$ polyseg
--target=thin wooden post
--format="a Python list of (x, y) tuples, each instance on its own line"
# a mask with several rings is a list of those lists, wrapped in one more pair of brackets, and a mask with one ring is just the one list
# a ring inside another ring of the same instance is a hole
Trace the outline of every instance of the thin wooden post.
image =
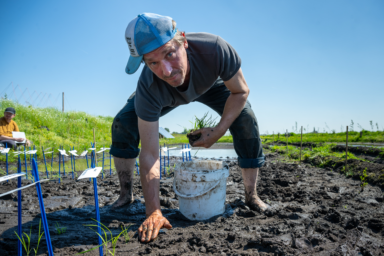
[(273, 146), (274, 144), (274, 131), (273, 133)]
[(302, 138), (303, 132), (303, 128), (301, 125), (301, 137), (300, 152), (300, 163), (302, 159), (301, 155), (302, 157)]
[(345, 168), (345, 173), (346, 173), (348, 168), (347, 164), (348, 156), (348, 125), (346, 128), (346, 153)]
[(93, 128), (93, 137), (95, 152), (94, 150), (95, 154), (94, 157), (95, 155), (95, 167), (97, 167), (97, 159), (96, 148), (95, 133), (95, 128)]

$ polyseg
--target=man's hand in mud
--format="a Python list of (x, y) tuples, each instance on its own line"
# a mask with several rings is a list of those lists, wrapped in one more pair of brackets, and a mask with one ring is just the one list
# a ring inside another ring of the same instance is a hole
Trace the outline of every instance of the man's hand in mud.
[(209, 128), (204, 128), (197, 130), (192, 133), (192, 135), (196, 135), (200, 133), (202, 135), (201, 136), (198, 140), (194, 142), (192, 146), (195, 147), (203, 147), (208, 148), (210, 147), (220, 139), (225, 133), (224, 131), (223, 135), (218, 129), (219, 128), (213, 128), (207, 127)]
[(153, 241), (157, 237), (159, 232), (161, 228), (171, 229), (173, 227), (172, 226), (168, 220), (164, 217), (163, 216), (160, 210), (156, 210), (158, 211), (153, 212), (143, 223), (139, 228), (138, 230), (139, 234), (139, 238), (141, 242), (148, 242)]

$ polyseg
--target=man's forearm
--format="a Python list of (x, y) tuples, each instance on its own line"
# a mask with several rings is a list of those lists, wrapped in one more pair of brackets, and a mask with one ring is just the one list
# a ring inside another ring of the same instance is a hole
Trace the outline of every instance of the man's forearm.
[(158, 156), (153, 156), (144, 152), (140, 153), (140, 176), (145, 202), (146, 208), (146, 212), (147, 216), (157, 210), (161, 210), (159, 196), (160, 178), (159, 174), (160, 174), (159, 168), (160, 166)]
[(4, 136), (5, 135), (0, 135), (0, 140), (16, 140), (12, 137)]
[(222, 135), (224, 135), (234, 121), (239, 115), (244, 107), (248, 96), (248, 93), (237, 93), (235, 94), (231, 94), (228, 98), (226, 102), (222, 116), (217, 128)]

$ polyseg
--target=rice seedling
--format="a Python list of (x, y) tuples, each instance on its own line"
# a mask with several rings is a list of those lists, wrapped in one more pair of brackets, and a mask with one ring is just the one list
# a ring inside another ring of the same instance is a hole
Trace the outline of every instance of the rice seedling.
[[(109, 255), (115, 256), (115, 251), (118, 240), (123, 233), (128, 231), (124, 229), (118, 234), (119, 235), (114, 236), (111, 230), (106, 226), (102, 223), (94, 219), (91, 220), (95, 221), (101, 225), (100, 227), (104, 234), (104, 236), (103, 236), (97, 232), (98, 231), (92, 228), (92, 227), (96, 228), (99, 226), (96, 224), (91, 224), (83, 225), (88, 227), (92, 230), (101, 238), (103, 242), (102, 244), (83, 252), (77, 253), (79, 254), (83, 254), (94, 250), (99, 248), (101, 246), (105, 246)], [(107, 248), (109, 243), (110, 243), (110, 248), (112, 249)], [(108, 239), (108, 234), (109, 232), (110, 239)]]
[(128, 233), (128, 230), (131, 225), (130, 225), (126, 228), (122, 226), (121, 227), (123, 236), (124, 236), (125, 243), (128, 243), (130, 239), (130, 237)]
[(59, 223), (57, 221), (55, 225), (55, 230), (58, 235), (60, 235), (64, 233), (65, 233), (67, 228), (65, 227), (61, 227)]
[[(38, 250), (41, 239), (44, 233), (43, 231), (41, 234), (41, 221), (40, 219), (39, 226), (39, 230), (36, 248), (31, 248), (32, 227), (32, 224), (31, 226), (29, 236), (27, 233), (23, 232), (23, 235), (20, 237), (15, 230), (15, 233), (17, 237), (21, 243), (27, 255), (27, 256), (31, 253), (32, 249), (35, 253), (36, 256), (38, 251)], [(25, 236), (26, 238), (26, 239), (24, 238)]]

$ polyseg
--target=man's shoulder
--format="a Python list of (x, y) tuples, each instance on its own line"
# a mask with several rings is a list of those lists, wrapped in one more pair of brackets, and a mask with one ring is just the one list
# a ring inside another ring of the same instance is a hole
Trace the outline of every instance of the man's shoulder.
[(3, 125), (8, 124), (6, 121), (5, 117), (1, 117), (0, 120), (0, 124)]
[(204, 54), (211, 53), (213, 48), (217, 47), (217, 43), (219, 36), (213, 34), (202, 32), (194, 33), (196, 32), (192, 32), (190, 33), (186, 33), (186, 39), (187, 37), (189, 53), (200, 53)]

